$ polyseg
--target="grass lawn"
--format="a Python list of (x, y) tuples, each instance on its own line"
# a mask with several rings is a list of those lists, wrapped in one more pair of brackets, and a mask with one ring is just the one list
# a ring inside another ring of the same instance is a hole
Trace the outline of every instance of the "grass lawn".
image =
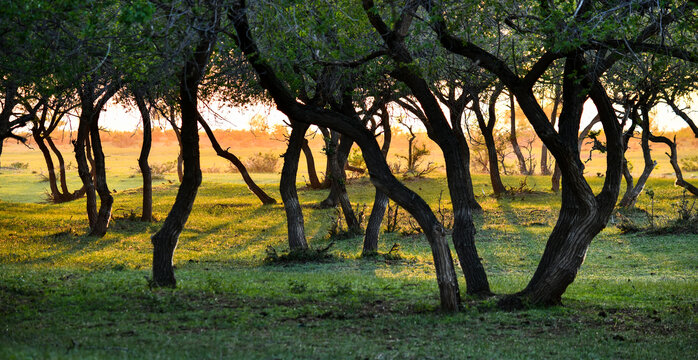
[[(206, 175), (191, 216), (180, 239), (175, 258), (177, 289), (150, 289), (148, 283), (152, 247), (149, 238), (162, 223), (145, 224), (128, 219), (132, 211), (139, 212), (140, 196), (138, 178), (118, 177), (111, 182), (122, 185), (115, 194), (115, 218), (106, 237), (100, 239), (87, 237), (84, 199), (61, 205), (8, 202), (13, 182), (32, 175), (21, 170), (9, 175), (3, 170), (0, 207), (0, 359), (211, 358), (252, 358), (275, 359), (314, 358), (386, 359), (503, 358), (595, 359), (599, 358), (698, 359), (698, 235), (621, 235), (612, 223), (592, 243), (580, 273), (563, 298), (564, 306), (515, 312), (498, 311), (493, 300), (464, 299), (464, 311), (454, 315), (440, 314), (437, 286), (428, 245), (422, 235), (381, 234), (380, 251), (385, 252), (398, 242), (403, 260), (387, 261), (383, 257), (360, 259), (361, 237), (334, 241), (327, 235), (336, 211), (311, 207), (326, 196), (325, 191), (300, 190), (310, 245), (319, 249), (333, 241), (332, 259), (323, 263), (268, 265), (263, 262), (268, 245), (281, 252), (286, 246), (283, 206), (261, 206), (248, 190), (225, 174)], [(478, 247), (495, 293), (509, 293), (522, 289), (532, 274), (557, 216), (560, 196), (547, 192), (499, 198), (481, 196), (489, 189), (487, 176), (475, 176), (475, 189), (486, 212), (476, 217)], [(657, 194), (653, 211), (664, 219), (672, 216), (681, 192), (667, 179), (651, 179), (648, 186)], [(406, 182), (435, 208), (446, 183), (442, 177)], [(165, 182), (155, 186), (155, 216), (162, 222), (174, 199), (178, 184)], [(370, 205), (374, 193), (367, 180), (357, 180), (349, 186), (351, 201)], [(538, 190), (548, 189), (548, 178), (531, 177), (526, 180)], [(278, 191), (271, 178), (262, 186), (279, 200)], [(638, 207), (650, 210), (650, 199), (642, 194)], [(507, 185), (518, 185), (521, 177), (506, 177)], [(593, 185), (600, 188), (602, 179), (592, 179)], [(443, 203), (450, 206), (446, 190)], [(461, 292), (466, 290), (461, 274)]]

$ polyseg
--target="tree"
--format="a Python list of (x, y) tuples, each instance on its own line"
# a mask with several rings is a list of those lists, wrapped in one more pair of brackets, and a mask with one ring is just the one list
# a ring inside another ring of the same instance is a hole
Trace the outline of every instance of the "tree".
[(371, 180), (378, 189), (392, 198), (413, 215), (423, 228), (431, 246), (440, 292), (442, 309), (450, 311), (458, 310), (460, 302), (459, 293), (451, 256), (445, 240), (445, 231), (424, 201), (400, 183), (392, 176), (378, 145), (373, 136), (358, 120), (338, 112), (300, 103), (291, 94), (272, 67), (267, 62), (253, 38), (253, 33), (248, 21), (249, 10), (244, 2), (236, 2), (229, 15), (235, 27), (238, 44), (258, 75), (261, 84), (275, 101), (279, 110), (285, 113), (291, 120), (329, 127), (341, 132), (354, 139), (361, 149), (371, 176)]
[[(601, 38), (581, 37), (572, 34), (592, 34), (588, 30), (598, 26), (590, 19), (596, 19), (596, 15), (613, 13), (628, 21), (642, 19), (648, 14), (654, 15), (654, 9), (638, 9), (631, 7), (615, 8), (610, 5), (581, 2), (577, 8), (572, 9), (547, 2), (533, 3), (522, 9), (532, 11), (543, 16), (545, 20), (537, 17), (531, 18), (517, 14), (510, 16), (496, 13), (499, 3), (493, 4), (493, 15), (507, 23), (512, 30), (532, 39), (531, 25), (540, 27), (544, 48), (527, 71), (517, 64), (509, 64), (495, 54), (467, 39), (454, 35), (453, 30), (465, 30), (448, 23), (442, 14), (453, 9), (442, 3), (423, 1), (423, 6), (429, 11), (431, 24), (443, 47), (454, 53), (467, 57), (492, 73), (513, 93), (535, 131), (555, 158), (561, 170), (563, 186), (562, 205), (558, 221), (549, 239), (538, 267), (527, 287), (519, 293), (507, 299), (516, 302), (522, 299), (538, 304), (557, 304), (568, 286), (575, 278), (591, 240), (604, 228), (612, 212), (619, 192), (622, 158), (621, 129), (611, 102), (599, 78), (619, 60), (618, 46), (624, 39), (646, 50), (656, 48), (648, 40), (673, 21), (685, 7), (661, 13), (651, 18), (643, 29), (633, 25), (609, 27), (607, 32), (598, 34)], [(599, 194), (594, 194), (584, 177), (577, 144), (578, 131), (583, 105), (587, 98), (591, 98), (597, 108), (607, 141), (607, 169), (603, 188)], [(558, 59), (564, 63), (562, 90), (562, 109), (559, 120), (559, 132), (554, 129), (531, 89), (542, 74)], [(591, 63), (584, 57), (587, 49), (600, 50), (589, 55), (595, 60)], [(621, 38), (620, 43), (613, 39), (617, 36)], [(623, 37), (627, 33), (635, 37)]]

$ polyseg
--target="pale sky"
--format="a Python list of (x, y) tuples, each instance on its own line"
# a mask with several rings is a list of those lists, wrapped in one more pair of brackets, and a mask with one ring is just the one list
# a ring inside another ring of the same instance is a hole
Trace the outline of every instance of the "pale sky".
[[(269, 125), (282, 124), (287, 117), (273, 106), (261, 105), (250, 106), (243, 108), (226, 106), (222, 103), (211, 103), (210, 108), (201, 105), (201, 112), (212, 128), (241, 130), (249, 128), (249, 121), (255, 116), (267, 117)], [(121, 131), (132, 131), (141, 125), (140, 115), (136, 108), (128, 109), (119, 104), (112, 103), (107, 108), (100, 120), (100, 125), (107, 129)], [(655, 121), (661, 131), (674, 131), (686, 127), (685, 122), (679, 117), (665, 104), (660, 104), (655, 108), (656, 114), (654, 118), (662, 121)], [(583, 127), (597, 114), (592, 102), (588, 101), (585, 105), (581, 128)], [(689, 116), (698, 120), (698, 95), (693, 97)], [(508, 104), (500, 108), (508, 110)], [(509, 121), (500, 121), (504, 125)], [(74, 123), (73, 129), (77, 128)]]

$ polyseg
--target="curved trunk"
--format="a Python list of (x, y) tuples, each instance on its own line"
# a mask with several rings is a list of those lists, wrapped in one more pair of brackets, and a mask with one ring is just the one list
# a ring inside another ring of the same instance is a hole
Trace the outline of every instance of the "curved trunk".
[(200, 116), (197, 109), (198, 86), (207, 65), (212, 45), (215, 41), (215, 37), (207, 34), (202, 37), (197, 45), (192, 58), (188, 59), (182, 70), (179, 87), (179, 100), (182, 118), (181, 137), (183, 164), (183, 177), (173, 205), (162, 226), (151, 238), (153, 246), (153, 283), (157, 286), (176, 287), (176, 281), (173, 266), (173, 258), (179, 237), (190, 215), (202, 178), (200, 163), (198, 124)]
[(47, 143), (55, 155), (58, 161), (59, 167), (59, 176), (61, 189), (63, 194), (66, 199), (65, 201), (71, 201), (80, 197), (84, 194), (84, 186), (71, 194), (69, 191), (67, 184), (65, 162), (63, 157), (60, 151), (57, 147), (49, 135), (45, 139)]
[(142, 194), (142, 212), (141, 221), (148, 222), (153, 221), (152, 208), (152, 176), (150, 167), (148, 161), (149, 154), (151, 149), (152, 139), (150, 113), (141, 94), (138, 92), (134, 92), (134, 97), (142, 118), (143, 126), (143, 141), (140, 154), (138, 161), (139, 167), (142, 174), (143, 187)]
[(94, 236), (102, 237), (106, 234), (111, 218), (113, 199), (108, 188), (106, 177), (105, 159), (101, 144), (100, 134), (99, 136), (98, 117), (99, 113), (93, 118), (90, 128), (90, 138), (94, 155), (95, 171), (95, 186), (100, 199), (100, 206), (96, 220), (89, 235)]
[(54, 203), (58, 203), (62, 195), (58, 189), (57, 180), (55, 172), (54, 164), (50, 152), (44, 141), (44, 139), (41, 135), (36, 123), (32, 129), (32, 135), (43, 156), (47, 166), (48, 178), (49, 186), (51, 193), (51, 199)]
[(676, 177), (675, 185), (682, 187), (694, 195), (698, 197), (698, 188), (690, 183), (684, 180), (681, 169), (678, 163), (678, 158), (676, 142), (676, 138), (672, 141), (667, 138), (663, 136), (656, 136), (649, 134), (650, 141), (659, 143), (663, 143), (667, 145), (670, 149), (670, 153), (666, 153), (669, 158)]
[(292, 122), (292, 128), (287, 149), (283, 157), (284, 159), (283, 167), (281, 172), (280, 191), (287, 220), (287, 231), (290, 251), (304, 250), (309, 248), (305, 237), (303, 212), (298, 199), (296, 185), (297, 171), (302, 145), (305, 140), (305, 133), (310, 125), (300, 122)]
[(626, 190), (618, 206), (622, 206), (620, 204), (626, 201), (626, 198), (630, 198), (632, 191), (634, 187), (634, 179), (628, 167), (628, 163), (624, 155), (623, 162), (623, 176), (626, 182)]
[(243, 163), (233, 154), (226, 150), (222, 149), (213, 132), (203, 118), (199, 117), (199, 122), (204, 129), (217, 155), (226, 159), (232, 163), (238, 170), (250, 191), (253, 192), (264, 205), (276, 204), (276, 200), (270, 196), (254, 182)]
[(312, 189), (319, 189), (323, 188), (323, 184), (319, 180), (318, 176), (312, 151), (309, 146), (309, 143), (307, 139), (304, 139), (302, 147), (302, 150), (306, 159), (307, 166), (310, 184), (309, 187)]

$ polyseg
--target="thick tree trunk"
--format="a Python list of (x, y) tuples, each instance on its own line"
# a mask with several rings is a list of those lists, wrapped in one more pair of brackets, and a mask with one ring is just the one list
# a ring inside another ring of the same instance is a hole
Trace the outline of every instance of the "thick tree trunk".
[(153, 220), (152, 185), (152, 175), (148, 160), (152, 143), (152, 135), (150, 113), (145, 103), (143, 96), (140, 92), (136, 91), (134, 97), (142, 118), (143, 126), (143, 141), (140, 154), (138, 161), (142, 176), (143, 185), (142, 198), (142, 212), (141, 221), (150, 222)]
[(515, 106), (515, 102), (513, 94), (509, 94), (510, 104), (510, 133), (509, 140), (519, 163), (519, 171), (521, 175), (531, 175), (534, 169), (528, 169), (527, 167), (526, 160), (523, 155), (519, 146), (517, 137), (516, 132), (516, 121)]
[[(378, 243), (381, 225), (384, 218), (386, 209), (389, 203), (389, 199), (387, 195), (376, 188), (375, 193), (373, 206), (366, 227), (362, 252), (363, 256), (374, 254), (378, 251)], [(381, 153), (386, 160), (392, 139), (392, 133), (390, 125), (390, 118), (385, 106), (381, 114), (381, 125), (383, 129), (383, 143), (381, 149)]]
[(323, 184), (320, 182), (318, 177), (314, 159), (311, 148), (309, 147), (309, 143), (307, 139), (304, 139), (302, 147), (302, 150), (306, 159), (307, 166), (310, 184), (308, 185), (312, 189), (319, 189), (323, 188)]
[(178, 240), (191, 212), (202, 178), (200, 163), (198, 124), (200, 116), (197, 109), (198, 86), (203, 75), (210, 56), (212, 45), (215, 41), (215, 36), (210, 36), (206, 33), (197, 44), (193, 57), (185, 63), (180, 79), (179, 98), (182, 120), (181, 135), (182, 153), (184, 169), (183, 177), (173, 205), (160, 230), (151, 237), (153, 247), (153, 282), (156, 286), (175, 287), (176, 283), (173, 266), (173, 257)]
[(106, 234), (111, 218), (111, 214), (113, 203), (113, 198), (108, 187), (106, 178), (105, 159), (100, 139), (98, 121), (98, 114), (93, 118), (90, 128), (90, 138), (94, 155), (95, 169), (95, 186), (100, 199), (100, 206), (96, 220), (89, 235), (94, 236), (102, 237)]
[(463, 111), (461, 107), (460, 112), (451, 111), (451, 122), (453, 130), (453, 133), (457, 140), (463, 161), (463, 167), (465, 171), (465, 182), (464, 186), (470, 209), (475, 212), (481, 212), (482, 208), (475, 197), (471, 173), (470, 170), (470, 150), (461, 124), (461, 120)]
[(284, 162), (281, 174), (280, 187), (280, 191), (287, 219), (287, 231), (290, 251), (295, 251), (308, 249), (308, 245), (305, 236), (304, 223), (304, 219), (297, 193), (296, 184), (298, 166), (302, 145), (305, 140), (305, 134), (309, 126), (308, 124), (299, 122), (293, 122), (287, 150), (283, 157)]
[(243, 163), (233, 154), (226, 150), (222, 149), (213, 132), (203, 118), (199, 118), (199, 122), (204, 129), (217, 155), (226, 159), (232, 163), (238, 170), (250, 191), (255, 194), (264, 205), (276, 204), (276, 200), (270, 196), (254, 182)]

